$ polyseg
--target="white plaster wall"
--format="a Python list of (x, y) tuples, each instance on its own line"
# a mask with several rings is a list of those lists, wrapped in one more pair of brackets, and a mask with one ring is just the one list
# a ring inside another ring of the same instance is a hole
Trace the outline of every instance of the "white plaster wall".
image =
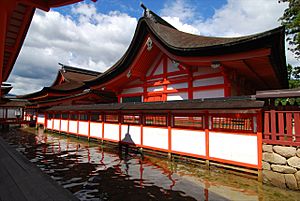
[[(133, 143), (137, 145), (141, 145), (141, 127), (139, 126), (133, 125), (129, 125), (130, 126), (126, 125), (122, 125), (121, 128), (121, 140), (125, 142), (129, 142), (127, 138), (125, 138), (125, 135), (128, 133), (129, 133), (131, 139), (132, 139)], [(129, 130), (129, 132), (128, 132), (128, 128)]]
[(102, 137), (102, 123), (95, 123), (91, 122), (90, 125), (90, 137), (93, 137), (101, 139)]
[(205, 156), (206, 154), (205, 134), (205, 132), (203, 131), (197, 131), (178, 129), (172, 129), (171, 136), (172, 141), (171, 146), (172, 146), (172, 150), (187, 153), (201, 155)]
[(68, 120), (61, 120), (61, 131), (66, 132), (68, 132)]
[(151, 147), (165, 149), (167, 150), (168, 148), (168, 129), (166, 128), (161, 128), (147, 127), (143, 127), (143, 145)]
[(53, 119), (48, 119), (47, 122), (47, 127), (48, 129), (52, 129)]
[(188, 93), (186, 92), (182, 92), (180, 93), (176, 93), (168, 94), (167, 97), (167, 101), (178, 100), (187, 100), (188, 98)]
[(168, 72), (172, 72), (179, 71), (179, 68), (175, 66), (171, 60), (169, 58), (168, 60), (168, 65), (167, 63), (168, 67), (167, 70)]
[(253, 136), (234, 134), (211, 132), (209, 134), (209, 153), (210, 157), (211, 157), (228, 160), (239, 162), (256, 165), (258, 164), (258, 159), (257, 140), (257, 136)]
[(16, 110), (14, 109), (8, 109), (7, 112), (7, 118), (16, 118), (15, 113)]
[(188, 88), (188, 83), (186, 82), (182, 82), (184, 83), (172, 84), (171, 84), (167, 86), (167, 90), (180, 89), (184, 88)]
[(54, 119), (54, 122), (53, 129), (59, 131), (60, 127), (60, 120), (56, 119)]
[(224, 84), (224, 78), (221, 76), (217, 77), (209, 78), (202, 79), (198, 79), (193, 81), (193, 86), (195, 87), (204, 86), (215, 85), (220, 84)]
[(37, 119), (37, 123), (40, 124), (44, 124), (45, 118), (43, 117), (38, 117)]
[(163, 86), (158, 86), (156, 87), (151, 87), (147, 88), (147, 91), (150, 92), (163, 91)]
[(79, 134), (85, 135), (88, 136), (88, 126), (89, 128), (88, 122), (83, 122), (79, 121)]
[(105, 123), (104, 128), (104, 138), (114, 140), (119, 141), (119, 126), (120, 125), (116, 124)]
[(154, 75), (158, 75), (163, 74), (163, 60), (162, 60), (159, 65), (156, 69), (154, 73), (152, 74)]
[(121, 94), (125, 94), (136, 93), (142, 93), (143, 92), (143, 88), (141, 87), (136, 87), (132, 88), (128, 88), (123, 90)]
[(193, 99), (209, 98), (225, 97), (224, 96), (224, 89), (222, 88), (220, 89), (209, 90), (199, 91), (194, 91), (193, 94)]
[(69, 123), (69, 132), (77, 134), (77, 121), (74, 121), (70, 120)]

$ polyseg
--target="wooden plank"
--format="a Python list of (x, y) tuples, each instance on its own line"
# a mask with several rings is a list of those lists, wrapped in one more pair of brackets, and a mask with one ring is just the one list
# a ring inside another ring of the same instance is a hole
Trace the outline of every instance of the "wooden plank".
[[(270, 132), (269, 123), (270, 123), (269, 116), (270, 116), (269, 112), (265, 112), (264, 115), (264, 132), (263, 139), (268, 138), (266, 139), (270, 139), (270, 135), (269, 137)], [(266, 134), (268, 135), (265, 135)]]
[(287, 136), (287, 140), (292, 141), (293, 130), (292, 129), (292, 112), (287, 112), (286, 115), (286, 122)]
[(295, 140), (296, 142), (300, 142), (300, 112), (294, 112), (294, 120), (295, 136)]
[[(281, 134), (285, 134), (284, 127), (284, 113), (282, 112), (278, 112), (278, 134), (283, 135)], [(279, 137), (279, 140), (284, 140), (284, 137)]]
[(276, 115), (275, 110), (271, 110), (270, 112), (271, 126), (271, 135), (272, 133), (271, 138), (273, 140), (277, 140), (276, 137)]

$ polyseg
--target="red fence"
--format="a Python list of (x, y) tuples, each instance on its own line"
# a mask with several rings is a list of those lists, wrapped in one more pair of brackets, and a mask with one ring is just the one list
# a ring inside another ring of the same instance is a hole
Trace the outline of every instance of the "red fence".
[(272, 110), (270, 111), (265, 111), (264, 114), (264, 123), (263, 142), (271, 144), (286, 145), (296, 146), (300, 146), (300, 111), (278, 111)]

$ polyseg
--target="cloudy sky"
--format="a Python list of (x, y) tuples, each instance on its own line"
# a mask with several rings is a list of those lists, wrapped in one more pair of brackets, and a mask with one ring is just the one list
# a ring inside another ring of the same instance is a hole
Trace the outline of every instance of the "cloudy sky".
[[(143, 10), (140, 6), (140, 0), (99, 0), (95, 3), (89, 0), (73, 5), (55, 9), (48, 12), (37, 10), (35, 14), (24, 44), (14, 68), (8, 80), (14, 87), (11, 93), (20, 95), (33, 92), (39, 90), (45, 86), (49, 86), (53, 82), (60, 67), (58, 63), (85, 68), (102, 72), (115, 63), (123, 54), (126, 50), (133, 36), (137, 23), (138, 19), (142, 16)], [(212, 36), (223, 36), (228, 37), (246, 35), (268, 30), (279, 26), (278, 18), (282, 15), (287, 3), (280, 3), (276, 0), (182, 0), (162, 0), (158, 1), (150, 0), (144, 0), (143, 2), (147, 7), (161, 16), (179, 30), (191, 33)], [(287, 51), (287, 62), (293, 65), (299, 65), (299, 61), (294, 58), (293, 54)]]

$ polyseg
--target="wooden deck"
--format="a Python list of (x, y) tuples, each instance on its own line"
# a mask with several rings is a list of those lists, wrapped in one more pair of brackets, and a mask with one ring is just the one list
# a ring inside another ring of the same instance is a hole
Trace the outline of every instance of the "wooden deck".
[(3, 201), (23, 200), (38, 201), (46, 200), (45, 201), (61, 200), (63, 201), (70, 200), (79, 200), (75, 197), (68, 191), (58, 184), (28, 160), (20, 153), (11, 147), (0, 137), (0, 200)]

